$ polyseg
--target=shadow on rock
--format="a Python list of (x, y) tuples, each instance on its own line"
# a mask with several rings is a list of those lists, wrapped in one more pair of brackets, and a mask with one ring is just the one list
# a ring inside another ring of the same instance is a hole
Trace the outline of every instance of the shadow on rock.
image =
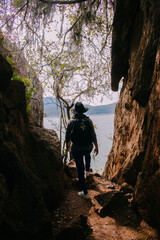
[(73, 223), (63, 228), (60, 233), (58, 233), (55, 237), (56, 240), (66, 240), (70, 239), (71, 240), (85, 240), (88, 235), (91, 234), (92, 231), (90, 227), (88, 226), (87, 221), (87, 217), (80, 215)]
[(125, 226), (134, 227), (138, 227), (140, 223), (141, 219), (139, 215), (134, 211), (130, 205), (126, 196), (124, 196), (122, 192), (116, 191), (113, 191), (109, 192), (97, 195), (95, 198), (102, 208), (98, 209), (97, 212), (103, 218), (107, 216), (114, 218), (116, 220), (117, 224)]

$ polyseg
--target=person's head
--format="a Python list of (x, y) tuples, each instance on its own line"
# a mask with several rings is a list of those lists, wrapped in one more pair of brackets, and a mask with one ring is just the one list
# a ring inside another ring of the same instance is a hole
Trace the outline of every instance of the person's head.
[(74, 107), (72, 111), (74, 114), (82, 114), (88, 111), (88, 108), (84, 107), (84, 106), (81, 102), (77, 102)]

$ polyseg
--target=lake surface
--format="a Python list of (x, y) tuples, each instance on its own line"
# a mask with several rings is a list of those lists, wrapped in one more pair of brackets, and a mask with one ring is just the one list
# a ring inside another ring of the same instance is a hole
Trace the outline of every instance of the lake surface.
[[(99, 114), (95, 115), (91, 115), (89, 116), (93, 122), (94, 126), (95, 124), (95, 129), (97, 136), (99, 148), (99, 153), (94, 159), (93, 153), (90, 154), (92, 155), (91, 168), (92, 168), (94, 172), (102, 173), (106, 162), (107, 162), (107, 158), (110, 151), (112, 145), (113, 131), (114, 127), (113, 123), (114, 119), (114, 114)], [(44, 127), (47, 128), (55, 130), (59, 137), (59, 119), (60, 118), (52, 116), (54, 117), (48, 117), (44, 118)]]

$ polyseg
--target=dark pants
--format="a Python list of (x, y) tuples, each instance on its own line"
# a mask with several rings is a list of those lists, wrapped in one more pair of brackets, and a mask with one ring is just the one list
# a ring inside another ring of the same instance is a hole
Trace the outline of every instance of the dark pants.
[(77, 173), (80, 185), (80, 186), (82, 189), (85, 195), (86, 194), (88, 193), (85, 181), (84, 174), (84, 156), (85, 158), (85, 170), (88, 171), (89, 171), (90, 167), (91, 157), (90, 152), (91, 154), (91, 150), (79, 150), (73, 149), (72, 152), (74, 159), (76, 163)]

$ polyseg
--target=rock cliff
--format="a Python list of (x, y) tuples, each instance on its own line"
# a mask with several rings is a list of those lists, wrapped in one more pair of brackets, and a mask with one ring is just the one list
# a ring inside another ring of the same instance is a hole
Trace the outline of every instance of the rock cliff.
[(135, 189), (134, 195), (135, 203), (141, 214), (149, 223), (160, 230), (160, 206), (159, 202), (160, 198), (160, 189), (159, 185), (160, 177), (160, 39), (160, 0), (154, 0), (140, 1), (134, 0), (117, 0), (113, 25), (112, 54), (112, 88), (114, 91), (118, 90), (118, 84), (123, 77), (123, 86), (121, 90), (120, 98), (115, 110), (114, 131), (113, 143), (103, 174), (105, 178), (121, 183), (126, 182), (133, 185)]
[(28, 63), (26, 59), (22, 50), (19, 50), (16, 44), (12, 43), (7, 39), (3, 39), (1, 40), (0, 41), (0, 53), (1, 53), (3, 57), (8, 57), (12, 60), (14, 64), (13, 65), (14, 69), (13, 69), (19, 76), (30, 79), (31, 81), (31, 85), (33, 86), (34, 90), (32, 93), (31, 101), (30, 103), (31, 109), (28, 113), (30, 124), (35, 125), (42, 127), (43, 125), (43, 90), (40, 82), (35, 72), (32, 68)]
[(54, 131), (49, 130), (30, 124), (26, 110), (25, 87), (23, 83), (19, 81), (11, 81), (12, 69), (8, 62), (0, 55), (0, 141), (0, 233), (1, 239), (15, 240), (22, 239), (30, 240), (34, 239), (38, 240), (43, 239), (49, 239), (52, 235), (52, 231), (50, 215), (51, 211), (58, 206), (64, 195), (64, 175), (59, 142), (57, 135)]

